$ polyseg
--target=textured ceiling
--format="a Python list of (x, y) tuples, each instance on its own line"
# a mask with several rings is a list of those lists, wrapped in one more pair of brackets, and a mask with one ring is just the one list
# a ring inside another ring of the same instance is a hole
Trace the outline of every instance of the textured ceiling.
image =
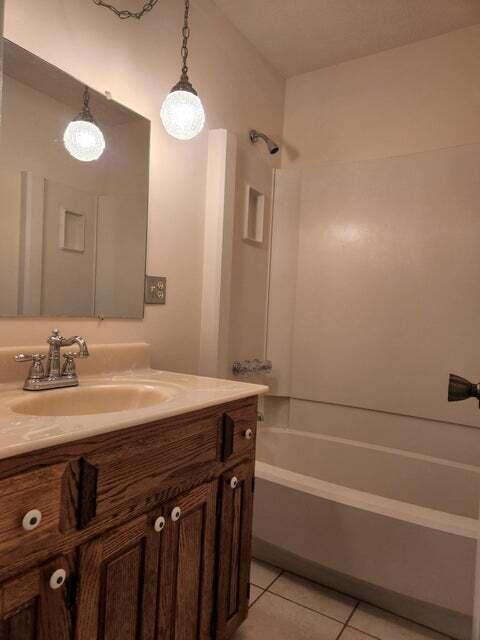
[(439, 35), (480, 22), (480, 0), (214, 0), (227, 17), (277, 70), (287, 77), (299, 74)]

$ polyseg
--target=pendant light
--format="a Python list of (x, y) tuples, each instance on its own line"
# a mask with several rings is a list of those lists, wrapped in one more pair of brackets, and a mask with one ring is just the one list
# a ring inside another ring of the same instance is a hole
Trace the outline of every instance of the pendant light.
[(166, 131), (172, 136), (180, 140), (190, 140), (200, 133), (205, 123), (205, 113), (201, 100), (189, 80), (187, 63), (188, 55), (188, 40), (190, 36), (189, 19), (190, 0), (185, 0), (185, 6), (184, 23), (182, 31), (182, 42), (181, 55), (183, 63), (180, 81), (173, 87), (165, 99), (161, 111), (161, 118)]
[(65, 147), (72, 157), (83, 162), (90, 162), (98, 160), (102, 155), (106, 147), (104, 135), (96, 123), (92, 115), (89, 107), (90, 95), (88, 87), (85, 85), (83, 108), (81, 112), (67, 127), (64, 133), (64, 143)]

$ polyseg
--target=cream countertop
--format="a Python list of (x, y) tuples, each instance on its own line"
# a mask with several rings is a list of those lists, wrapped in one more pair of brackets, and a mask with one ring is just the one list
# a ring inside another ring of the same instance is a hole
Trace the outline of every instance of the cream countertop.
[[(241, 399), (267, 393), (268, 386), (154, 370), (146, 367), (145, 345), (141, 345), (143, 357), (132, 361), (132, 366), (128, 370), (101, 372), (83, 375), (79, 366), (80, 389), (85, 390), (111, 385), (150, 385), (158, 388), (166, 396), (161, 403), (145, 407), (138, 407), (116, 412), (69, 416), (36, 416), (19, 414), (14, 411), (15, 405), (29, 398), (48, 395), (50, 403), (55, 395), (74, 392), (77, 388), (33, 392), (23, 391), (18, 381), (0, 384), (0, 459), (134, 426), (139, 425)], [(0, 369), (3, 355), (10, 355), (14, 350), (7, 349), (0, 353)], [(129, 345), (132, 355), (138, 354), (138, 345)], [(107, 351), (107, 347), (97, 346), (97, 354)], [(95, 347), (91, 347), (92, 359), (95, 353)], [(124, 344), (119, 349), (126, 350)], [(113, 347), (109, 345), (108, 352)]]
[(30, 392), (19, 389), (17, 385), (0, 385), (0, 458), (10, 457), (15, 455), (151, 422), (228, 402), (266, 393), (269, 387), (261, 385), (173, 373), (147, 369), (98, 377), (85, 375), (80, 382), (82, 389), (108, 385), (161, 385), (161, 391), (166, 391), (167, 398), (161, 404), (115, 412), (70, 416), (35, 416), (16, 414), (12, 407), (27, 396), (49, 395), (49, 400), (64, 393), (70, 394), (76, 389), (63, 389), (38, 392)]

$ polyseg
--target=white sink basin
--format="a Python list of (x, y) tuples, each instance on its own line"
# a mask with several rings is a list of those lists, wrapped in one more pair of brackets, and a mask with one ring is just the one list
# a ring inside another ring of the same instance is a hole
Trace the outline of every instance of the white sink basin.
[(71, 416), (92, 415), (125, 411), (144, 408), (162, 404), (173, 396), (172, 389), (165, 385), (152, 385), (140, 383), (123, 384), (95, 385), (37, 392), (30, 392), (17, 401), (11, 403), (10, 408), (14, 413), (32, 416)]

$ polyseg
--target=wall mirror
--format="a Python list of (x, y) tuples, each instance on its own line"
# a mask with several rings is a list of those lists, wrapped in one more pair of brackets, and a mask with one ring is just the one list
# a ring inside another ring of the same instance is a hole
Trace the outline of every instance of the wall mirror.
[(96, 161), (81, 161), (70, 154), (64, 143), (64, 133), (69, 123), (78, 116), (84, 106), (85, 84), (9, 41), (4, 40), (2, 118), (0, 136), (0, 316), (60, 316), (122, 318), (143, 318), (148, 201), (150, 122), (122, 105), (92, 90), (88, 92), (90, 111), (104, 137), (105, 149)]

